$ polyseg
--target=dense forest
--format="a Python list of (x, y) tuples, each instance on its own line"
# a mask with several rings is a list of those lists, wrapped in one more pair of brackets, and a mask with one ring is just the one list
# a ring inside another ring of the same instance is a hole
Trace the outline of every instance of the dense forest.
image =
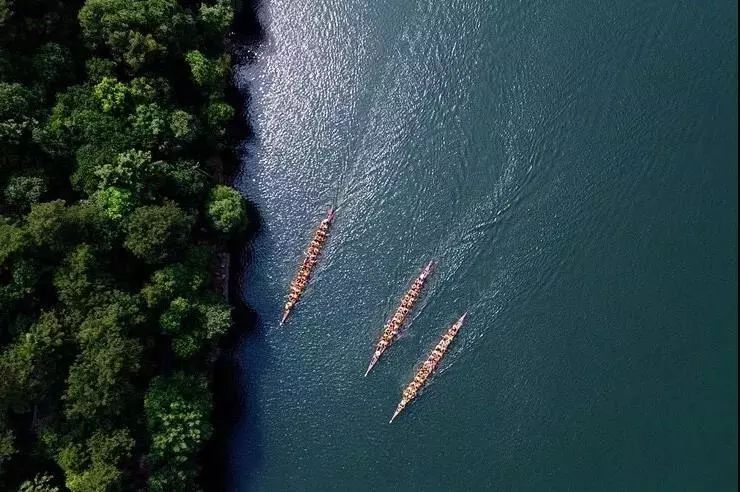
[(230, 1), (124, 0), (0, 0), (0, 490), (49, 491), (155, 490), (162, 491), (199, 489), (199, 453), (212, 432), (212, 399), (209, 378), (217, 342), (232, 326), (232, 310), (223, 296), (223, 280), (218, 273), (226, 242), (244, 232), (247, 222), (244, 198), (224, 183), (223, 162), (231, 147), (226, 129), (235, 111), (226, 101), (231, 64), (226, 45), (234, 14)]

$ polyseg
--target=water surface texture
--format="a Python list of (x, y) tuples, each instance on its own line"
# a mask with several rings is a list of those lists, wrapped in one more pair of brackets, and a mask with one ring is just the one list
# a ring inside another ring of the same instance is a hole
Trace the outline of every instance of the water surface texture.
[[(240, 187), (259, 209), (264, 224), (250, 251), (242, 295), (258, 314), (258, 325), (238, 349), (243, 388), (243, 413), (231, 441), (230, 478), (234, 490), (731, 490), (737, 485), (737, 15), (735, 2), (557, 2), (342, 0), (266, 0), (258, 11), (267, 37), (255, 49), (257, 61), (238, 66), (236, 80), (251, 96), (248, 111), (256, 136), (244, 145)], [(430, 258), (440, 262), (405, 332), (366, 379), (362, 377), (378, 335), (408, 284)], [(284, 295), (316, 225), (335, 199), (338, 216), (322, 262), (288, 324), (277, 327)], [(445, 329), (465, 310), (469, 319), (427, 389), (392, 425), (387, 424), (404, 386)]]

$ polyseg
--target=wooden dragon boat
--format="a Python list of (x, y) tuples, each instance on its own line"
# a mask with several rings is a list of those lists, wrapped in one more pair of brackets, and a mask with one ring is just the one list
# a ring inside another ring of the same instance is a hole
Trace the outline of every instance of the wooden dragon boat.
[(327, 216), (323, 219), (315, 232), (312, 240), (308, 247), (303, 261), (297, 273), (290, 284), (290, 290), (285, 304), (280, 324), (283, 325), (289, 316), (305, 290), (312, 272), (318, 262), (322, 250), (328, 238), (332, 222), (335, 215), (333, 208), (329, 208)]
[(434, 261), (430, 261), (416, 279), (411, 286), (402, 299), (392, 318), (386, 324), (375, 349), (365, 375), (366, 376), (378, 361), (383, 353), (395, 340), (402, 326), (414, 305), (419, 298), (423, 287), (434, 266)]
[(411, 401), (417, 397), (419, 390), (423, 387), (442, 359), (450, 344), (462, 326), (467, 313), (465, 313), (449, 328), (421, 366), (412, 380), (403, 391), (402, 398), (389, 422), (390, 423), (398, 416)]

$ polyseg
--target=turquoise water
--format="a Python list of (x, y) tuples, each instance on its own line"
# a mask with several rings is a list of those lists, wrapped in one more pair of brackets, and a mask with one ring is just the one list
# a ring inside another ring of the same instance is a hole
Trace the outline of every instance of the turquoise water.
[[(255, 136), (244, 144), (240, 186), (260, 211), (263, 227), (249, 251), (243, 295), (259, 316), (257, 327), (237, 350), (243, 385), (241, 417), (232, 436), (229, 477), (235, 490), (734, 490), (737, 483), (737, 16), (734, 2), (579, 2), (418, 1), (266, 0), (258, 12), (267, 37), (252, 49), (256, 61), (238, 66), (237, 82), (250, 96), (248, 110)], [(432, 257), (440, 263), (406, 331), (366, 379), (362, 377), (383, 324), (415, 274)], [(324, 258), (288, 325), (277, 327), (284, 294), (315, 227), (335, 198), (339, 211)], [(442, 365), (423, 393), (391, 426), (387, 423), (406, 383), (447, 326), (467, 309), (469, 317)]]

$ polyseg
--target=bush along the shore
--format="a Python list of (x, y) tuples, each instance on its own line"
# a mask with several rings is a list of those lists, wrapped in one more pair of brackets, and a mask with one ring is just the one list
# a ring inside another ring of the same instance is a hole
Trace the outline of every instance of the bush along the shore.
[(221, 155), (228, 149), (226, 126), (235, 113), (224, 98), (231, 73), (226, 41), (234, 14), (229, 1), (121, 0), (0, 0), (0, 490), (70, 491), (135, 490), (198, 490), (199, 450), (211, 434), (211, 393), (208, 380), (217, 340), (231, 327), (231, 310), (215, 282), (218, 252), (245, 228), (245, 204), (239, 193), (222, 183)]

